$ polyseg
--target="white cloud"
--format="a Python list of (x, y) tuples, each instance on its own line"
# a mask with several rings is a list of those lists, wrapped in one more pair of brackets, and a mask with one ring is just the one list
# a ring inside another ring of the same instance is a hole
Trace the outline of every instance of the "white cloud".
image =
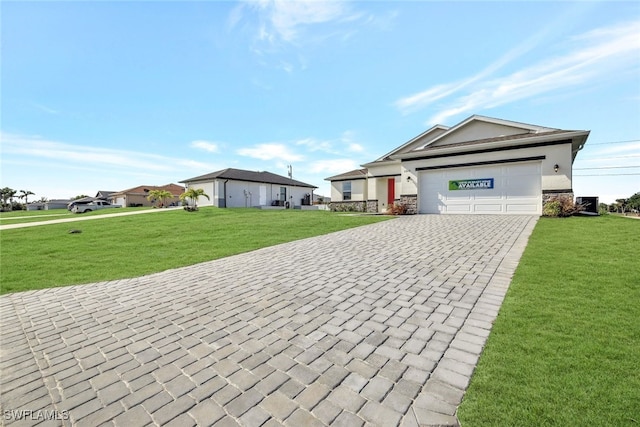
[(346, 130), (348, 131), (343, 132), (340, 139), (341, 145), (346, 146), (347, 151), (355, 153), (361, 153), (365, 151), (364, 146), (354, 141), (356, 134), (354, 131)]
[(273, 43), (279, 40), (290, 43), (298, 40), (304, 27), (315, 24), (320, 24), (335, 21), (345, 21), (352, 20), (354, 16), (351, 12), (349, 6), (346, 2), (338, 1), (301, 1), (279, 0), (268, 0), (249, 3), (260, 13), (262, 21), (259, 30), (259, 39)]
[(305, 147), (308, 151), (312, 152), (321, 151), (329, 153), (336, 153), (333, 147), (333, 143), (330, 141), (323, 141), (312, 138), (306, 138), (301, 140), (296, 141), (296, 145), (300, 145)]
[(341, 173), (360, 168), (357, 162), (351, 159), (328, 159), (326, 160), (319, 160), (311, 163), (309, 169), (309, 173), (315, 173), (336, 174)]
[(299, 140), (295, 142), (296, 145), (303, 146), (310, 152), (315, 152), (319, 151), (331, 154), (339, 155), (344, 153), (346, 151), (356, 153), (361, 153), (365, 151), (364, 146), (354, 141), (355, 136), (355, 132), (351, 131), (344, 131), (339, 138), (331, 140), (320, 140), (313, 138), (307, 138)]
[(495, 107), (542, 94), (588, 84), (626, 72), (637, 71), (640, 67), (640, 21), (622, 23), (611, 27), (597, 29), (573, 38), (571, 42), (573, 49), (564, 54), (544, 59), (535, 64), (507, 75), (487, 80), (487, 78), (515, 58), (532, 49), (541, 37), (535, 37), (514, 49), (479, 73), (459, 82), (439, 84), (418, 93), (402, 98), (395, 102), (395, 106), (403, 113), (412, 112), (423, 108), (438, 100), (445, 100), (445, 109), (429, 118), (427, 124), (443, 123), (450, 117), (477, 110)]
[(176, 165), (182, 162), (188, 162), (192, 167), (197, 165), (201, 168), (206, 168), (206, 164), (148, 153), (69, 144), (62, 142), (48, 140), (37, 136), (30, 136), (2, 133), (0, 135), (4, 162), (6, 155), (17, 156), (22, 159), (55, 160), (59, 168), (76, 167), (94, 167), (134, 170), (139, 173), (143, 171), (154, 172), (178, 170)]
[(190, 147), (200, 149), (208, 152), (215, 153), (219, 152), (220, 148), (218, 143), (202, 140), (196, 140), (191, 142)]
[(237, 150), (237, 154), (244, 156), (265, 160), (271, 160), (275, 159), (290, 162), (300, 161), (304, 160), (304, 156), (291, 152), (289, 148), (285, 145), (280, 143), (263, 143), (250, 148), (244, 148)]

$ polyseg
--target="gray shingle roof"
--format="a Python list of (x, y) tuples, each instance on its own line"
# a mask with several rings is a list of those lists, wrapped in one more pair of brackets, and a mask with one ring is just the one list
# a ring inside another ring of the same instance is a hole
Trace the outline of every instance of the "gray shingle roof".
[(292, 185), (301, 187), (316, 188), (316, 186), (265, 171), (252, 171), (230, 168), (180, 181), (180, 183), (187, 183), (201, 181), (207, 181), (217, 179), (225, 179), (241, 181), (256, 182), (283, 185)]
[(365, 167), (364, 169), (358, 169), (330, 177), (324, 179), (330, 181), (346, 180), (355, 179), (366, 179), (368, 171)]

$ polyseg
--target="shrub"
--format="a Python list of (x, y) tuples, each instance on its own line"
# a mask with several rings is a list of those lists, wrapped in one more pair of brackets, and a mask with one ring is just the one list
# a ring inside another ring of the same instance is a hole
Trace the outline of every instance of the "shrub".
[(546, 201), (543, 206), (543, 216), (554, 217), (568, 217), (574, 215), (579, 212), (584, 210), (585, 206), (583, 204), (575, 203), (572, 197), (566, 196), (555, 196)]
[(408, 209), (407, 205), (399, 203), (393, 203), (395, 204), (389, 206), (386, 213), (389, 215), (404, 215), (406, 214)]

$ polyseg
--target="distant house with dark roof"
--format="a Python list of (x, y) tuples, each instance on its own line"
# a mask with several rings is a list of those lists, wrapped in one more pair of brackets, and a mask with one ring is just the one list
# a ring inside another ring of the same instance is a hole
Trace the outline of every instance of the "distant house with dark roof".
[(111, 203), (120, 205), (124, 207), (144, 207), (156, 206), (156, 201), (148, 199), (149, 193), (154, 190), (165, 190), (169, 192), (173, 195), (173, 199), (168, 199), (164, 202), (168, 205), (173, 205), (177, 206), (179, 203), (179, 197), (184, 191), (184, 187), (176, 184), (169, 184), (162, 186), (151, 186), (145, 185), (132, 188), (118, 192), (111, 192), (108, 197)]
[(229, 168), (226, 169), (184, 180), (179, 182), (185, 184), (188, 188), (201, 189), (209, 196), (209, 200), (203, 197), (198, 200), (198, 206), (235, 207), (258, 207), (271, 206), (294, 207), (302, 205), (310, 205), (316, 186), (265, 171), (254, 171)]
[(102, 191), (98, 191), (95, 197), (97, 199), (105, 200), (109, 200), (112, 194), (117, 193), (114, 191), (108, 191), (100, 190)]

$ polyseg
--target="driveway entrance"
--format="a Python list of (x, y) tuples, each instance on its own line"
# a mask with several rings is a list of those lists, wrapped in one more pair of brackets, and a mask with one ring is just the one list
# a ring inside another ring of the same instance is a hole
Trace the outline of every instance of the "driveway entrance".
[(46, 425), (115, 426), (169, 425), (320, 426), (393, 426), (456, 425), (455, 414), (537, 217), (500, 215), (420, 215), (405, 217), (138, 278), (6, 295), (0, 298), (2, 320), (0, 359), (3, 415), (5, 424), (34, 425), (53, 417)]

